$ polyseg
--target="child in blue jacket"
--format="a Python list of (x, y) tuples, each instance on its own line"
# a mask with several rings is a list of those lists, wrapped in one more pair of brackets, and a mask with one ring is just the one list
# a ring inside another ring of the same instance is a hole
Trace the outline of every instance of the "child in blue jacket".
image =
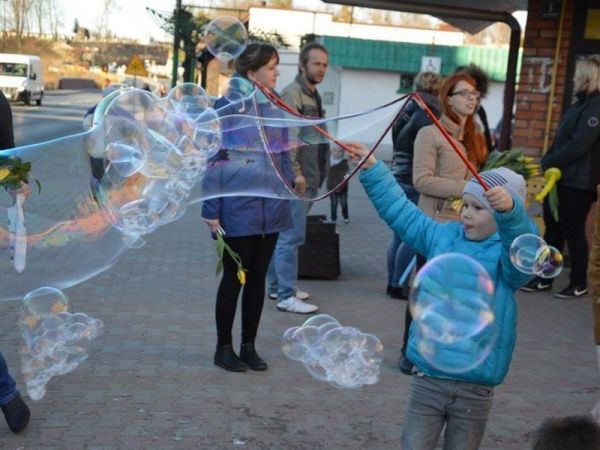
[[(523, 177), (506, 168), (495, 169), (479, 174), (490, 189), (486, 192), (475, 177), (468, 182), (463, 193), (464, 204), (459, 222), (438, 223), (428, 217), (409, 201), (389, 170), (371, 155), (362, 166), (360, 180), (379, 214), (397, 234), (417, 252), (429, 260), (438, 255), (451, 252), (464, 254), (476, 259), (486, 270), (495, 284), (495, 300), (493, 309), (498, 336), (490, 355), (474, 368), (460, 373), (446, 373), (428, 363), (419, 350), (414, 323), (411, 327), (407, 355), (415, 365), (415, 374), (413, 378), (401, 437), (402, 449), (407, 450), (426, 450), (435, 448), (445, 424), (444, 449), (476, 450), (481, 443), (492, 404), (494, 387), (502, 382), (508, 370), (516, 340), (516, 310), (514, 291), (527, 282), (530, 276), (520, 272), (510, 263), (509, 250), (514, 238), (527, 233), (537, 233), (536, 226), (528, 217), (524, 208), (525, 184)], [(356, 162), (369, 152), (359, 143), (348, 143)]]

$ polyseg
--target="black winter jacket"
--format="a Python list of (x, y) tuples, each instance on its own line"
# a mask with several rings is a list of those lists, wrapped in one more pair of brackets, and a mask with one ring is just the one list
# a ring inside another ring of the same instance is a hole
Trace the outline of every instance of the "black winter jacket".
[[(417, 134), (420, 129), (432, 123), (430, 119), (424, 111), (419, 107), (415, 101), (410, 100), (403, 113), (397, 120), (392, 129), (393, 149), (392, 171), (398, 182), (406, 184), (413, 185), (412, 176), (413, 168), (414, 142)], [(418, 93), (438, 119), (441, 115), (440, 108), (440, 104), (437, 96), (426, 92), (419, 91)]]
[(600, 182), (600, 94), (586, 96), (578, 93), (578, 100), (566, 112), (561, 119), (552, 145), (541, 161), (542, 169), (546, 170), (551, 167), (556, 167), (561, 170), (562, 176), (559, 183), (568, 187), (595, 192), (597, 186)]

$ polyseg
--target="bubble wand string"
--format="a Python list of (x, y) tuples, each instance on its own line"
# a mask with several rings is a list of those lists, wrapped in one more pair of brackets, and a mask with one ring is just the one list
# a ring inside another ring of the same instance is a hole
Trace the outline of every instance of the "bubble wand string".
[[(312, 119), (309, 117), (303, 116), (274, 94), (267, 88), (259, 82), (254, 81), (257, 88), (274, 104), (283, 110), (297, 117), (305, 119)], [(376, 150), (393, 125), (401, 115), (405, 108), (407, 103), (406, 102), (390, 122), (375, 143), (363, 161)], [(350, 154), (354, 153), (349, 148), (316, 124), (311, 124), (312, 127), (322, 135), (326, 136), (338, 145), (345, 151)], [(362, 164), (357, 164), (353, 169), (346, 174), (344, 181), (353, 176), (360, 168)], [(285, 178), (279, 169), (276, 167), (277, 171), (287, 187), (291, 192), (295, 192), (293, 188)], [(317, 201), (327, 197), (327, 196), (336, 189), (331, 190), (310, 200)], [(404, 96), (389, 102), (386, 106), (392, 105), (409, 96)], [(264, 135), (264, 131), (261, 126), (261, 131), (264, 141), (268, 144), (268, 140)], [(259, 110), (256, 101), (256, 97), (254, 97), (255, 106), (257, 113)], [(259, 122), (260, 124), (260, 115)]]
[[(412, 93), (407, 97), (414, 99), (421, 109), (425, 112), (449, 143), (453, 149), (476, 179), (477, 179), (485, 191), (489, 191), (489, 187), (480, 176), (475, 168), (462, 153), (453, 141), (451, 137), (437, 118), (431, 111), (421, 97), (416, 93)], [(275, 95), (268, 89), (258, 81), (254, 81), (255, 84), (267, 98), (287, 112), (296, 116), (302, 116), (296, 111)], [(329, 134), (329, 133), (317, 125), (312, 124), (312, 127), (324, 136), (330, 139), (348, 153), (352, 153), (349, 148)], [(385, 131), (374, 147), (371, 153), (375, 150), (383, 138), (387, 133), (395, 121), (394, 119)]]

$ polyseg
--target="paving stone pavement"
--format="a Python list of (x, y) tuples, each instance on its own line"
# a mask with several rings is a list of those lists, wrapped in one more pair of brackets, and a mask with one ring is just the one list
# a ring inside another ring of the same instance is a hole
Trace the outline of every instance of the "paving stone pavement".
[[(94, 342), (89, 359), (73, 372), (50, 381), (46, 396), (38, 402), (29, 401), (33, 417), (27, 430), (16, 437), (0, 421), (0, 448), (5, 449), (291, 449), (400, 449), (399, 437), (410, 379), (396, 370), (406, 302), (388, 299), (384, 292), (386, 284), (385, 252), (390, 232), (373, 210), (356, 179), (351, 181), (349, 225), (339, 224), (342, 275), (336, 281), (302, 280), (300, 286), (311, 293), (314, 302), (342, 323), (379, 336), (385, 347), (380, 383), (355, 390), (341, 390), (310, 377), (301, 364), (288, 360), (280, 350), (282, 332), (303, 322), (307, 317), (277, 311), (273, 301), (266, 300), (256, 348), (269, 363), (268, 372), (228, 373), (211, 363), (215, 344), (214, 303), (216, 287), (214, 246), (200, 218), (198, 205), (191, 207), (182, 219), (151, 234), (144, 248), (127, 252), (112, 268), (66, 291), (75, 309), (105, 322), (105, 333)], [(534, 430), (545, 417), (588, 413), (600, 396), (598, 365), (593, 341), (590, 299), (557, 300), (548, 293), (518, 294), (519, 337), (511, 369), (503, 385), (498, 386), (482, 449), (527, 449)], [(19, 368), (17, 315), (20, 302), (0, 302), (0, 344), (22, 392), (24, 388)], [(327, 199), (316, 204), (313, 212), (328, 212), (329, 203)], [(239, 343), (239, 321), (236, 320), (234, 340)], [(560, 288), (566, 280), (562, 275), (556, 284)]]

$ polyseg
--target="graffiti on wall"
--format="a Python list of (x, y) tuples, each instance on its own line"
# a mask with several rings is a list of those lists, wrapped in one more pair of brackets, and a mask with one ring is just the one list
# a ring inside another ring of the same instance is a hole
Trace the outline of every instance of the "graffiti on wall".
[(538, 93), (548, 93), (550, 90), (552, 79), (552, 58), (548, 57), (529, 57), (524, 61), (527, 66), (527, 84), (529, 92)]

